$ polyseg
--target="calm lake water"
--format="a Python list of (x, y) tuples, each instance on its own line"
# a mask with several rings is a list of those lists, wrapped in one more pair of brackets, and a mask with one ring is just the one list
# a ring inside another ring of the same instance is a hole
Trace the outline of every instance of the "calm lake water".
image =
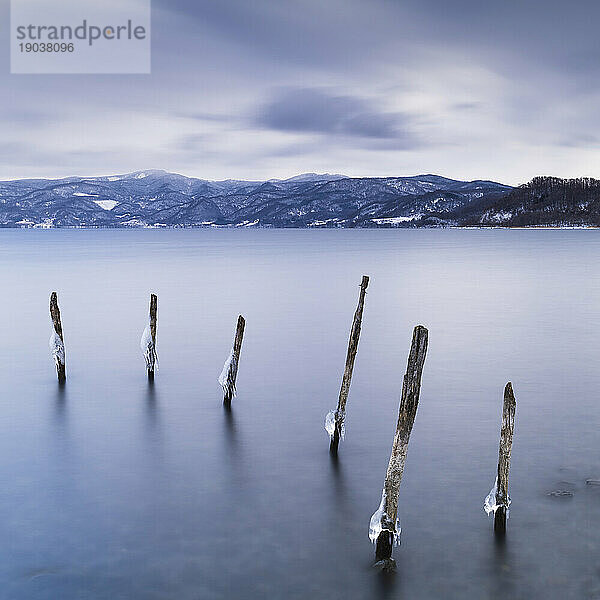
[[(272, 230), (8, 231), (0, 231), (0, 597), (10, 600), (132, 599), (477, 598), (600, 598), (600, 486), (586, 485), (586, 479), (600, 479), (600, 234), (591, 230), (404, 230)], [(397, 417), (400, 391), (414, 324), (429, 327), (429, 352), (400, 495), (402, 546), (394, 550), (399, 572), (388, 578), (371, 569), (375, 551), (368, 538), (369, 518), (378, 506)], [(505, 544), (497, 544), (482, 504), (495, 478), (503, 386), (512, 380), (518, 404), (509, 488), (513, 502)], [(323, 416), (336, 405), (351, 323), (362, 274), (371, 275), (359, 348), (347, 410), (346, 436), (336, 465), (330, 460)], [(238, 312), (247, 319), (233, 412), (225, 413), (217, 379), (231, 346)], [(48, 296), (53, 289), (59, 292), (67, 354), (67, 386), (59, 389), (49, 351)], [(150, 291), (159, 296), (158, 349), (161, 370), (149, 388), (138, 340), (146, 323)]]

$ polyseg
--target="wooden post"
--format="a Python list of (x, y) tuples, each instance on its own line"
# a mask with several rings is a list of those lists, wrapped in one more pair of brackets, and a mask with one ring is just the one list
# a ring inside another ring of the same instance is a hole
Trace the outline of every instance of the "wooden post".
[(222, 372), (218, 380), (223, 389), (224, 395), (224, 403), (226, 407), (230, 407), (232, 398), (236, 395), (236, 380), (245, 326), (245, 320), (243, 316), (239, 314), (238, 318), (234, 342), (232, 350), (224, 365)]
[(513, 391), (511, 382), (508, 382), (505, 388), (504, 393), (501, 434), (499, 449), (499, 454), (496, 493), (496, 507), (494, 519), (494, 530), (496, 534), (503, 535), (506, 531), (506, 526), (507, 510), (510, 503), (508, 488), (510, 461), (514, 429), (516, 402)]
[(57, 375), (59, 383), (64, 383), (66, 380), (65, 353), (64, 341), (60, 310), (58, 304), (56, 291), (51, 293), (50, 300), (50, 313), (53, 325), (53, 331), (50, 338), (50, 349), (56, 365)]
[(156, 349), (157, 319), (157, 296), (152, 293), (150, 299), (149, 318), (149, 322), (142, 335), (140, 346), (144, 355), (147, 371), (148, 380), (153, 382), (158, 359)]
[(370, 531), (370, 539), (376, 543), (376, 563), (385, 570), (394, 570), (395, 562), (392, 557), (392, 547), (399, 538), (400, 532), (397, 523), (397, 515), (399, 491), (403, 473), (408, 445), (418, 406), (422, 373), (428, 345), (428, 330), (420, 325), (414, 329), (411, 347), (406, 372), (404, 376), (397, 426), (385, 480), (380, 507), (371, 518)]
[(336, 411), (329, 414), (326, 419), (326, 429), (330, 434), (330, 451), (333, 455), (337, 455), (340, 438), (343, 437), (345, 416), (345, 409), (349, 392), (353, 371), (354, 364), (357, 352), (361, 328), (365, 297), (367, 288), (369, 283), (369, 276), (363, 275), (361, 283), (358, 305), (354, 315), (353, 323), (350, 335), (344, 372)]

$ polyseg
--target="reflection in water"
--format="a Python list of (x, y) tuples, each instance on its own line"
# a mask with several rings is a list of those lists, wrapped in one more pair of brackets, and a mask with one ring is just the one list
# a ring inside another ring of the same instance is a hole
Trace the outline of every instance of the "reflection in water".
[(247, 476), (244, 465), (245, 460), (243, 449), (240, 442), (238, 428), (236, 421), (236, 417), (234, 413), (234, 409), (230, 406), (223, 404), (223, 458), (228, 469), (234, 478), (233, 482), (236, 486), (243, 483)]
[(55, 393), (55, 402), (54, 402), (57, 419), (62, 420), (65, 418), (67, 405), (67, 391), (66, 382), (58, 382), (57, 387)]
[(393, 598), (399, 599), (403, 598), (402, 594), (398, 594), (401, 590), (402, 574), (401, 569), (400, 560), (396, 560), (396, 573), (378, 572), (373, 566), (372, 568), (375, 573), (374, 577), (375, 581), (375, 590), (377, 597), (382, 599)]
[(512, 568), (506, 534), (491, 534), (494, 541), (490, 540), (493, 545), (493, 551), (491, 555), (490, 570), (490, 597), (500, 600), (507, 597), (514, 597), (513, 593), (513, 580), (517, 575)]
[(345, 481), (343, 465), (341, 464), (339, 455), (330, 453), (329, 455), (330, 459), (330, 464), (331, 480), (333, 484), (332, 488), (333, 496), (335, 502), (338, 510), (346, 511), (347, 491)]
[(144, 392), (142, 397), (144, 416), (144, 432), (146, 439), (145, 449), (149, 451), (148, 455), (158, 463), (153, 466), (163, 466), (163, 434), (160, 417), (161, 415), (160, 396), (157, 390), (156, 384), (153, 380), (148, 380), (144, 388)]
[(225, 424), (224, 429), (225, 434), (229, 447), (236, 447), (236, 426), (232, 406), (223, 403), (224, 423)]
[(155, 385), (154, 380), (148, 380), (147, 384), (145, 397), (146, 413), (148, 418), (147, 421), (152, 428), (156, 427), (158, 415), (157, 400)]

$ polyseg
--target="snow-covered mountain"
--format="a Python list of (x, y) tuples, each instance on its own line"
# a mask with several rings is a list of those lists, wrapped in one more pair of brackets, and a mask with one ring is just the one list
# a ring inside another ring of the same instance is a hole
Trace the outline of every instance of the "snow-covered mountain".
[(452, 223), (452, 214), (483, 198), (487, 200), (499, 199), (513, 188), (490, 181), (458, 181), (434, 175), (407, 177), (355, 178), (338, 175), (309, 173), (284, 180), (252, 181), (231, 180), (210, 181), (154, 170), (107, 177), (74, 177), (57, 180), (32, 179), (0, 182), (0, 227), (117, 227), (184, 226), (345, 227), (376, 227), (428, 225)]

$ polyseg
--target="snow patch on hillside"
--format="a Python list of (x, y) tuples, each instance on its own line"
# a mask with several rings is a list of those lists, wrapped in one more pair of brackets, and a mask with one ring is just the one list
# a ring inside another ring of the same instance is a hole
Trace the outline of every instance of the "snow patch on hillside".
[(401, 216), (385, 218), (375, 218), (371, 220), (378, 224), (389, 224), (393, 225), (405, 222), (409, 222), (420, 218), (424, 215), (421, 214), (416, 214), (408, 216)]
[(488, 213), (488, 218), (490, 222), (497, 223), (501, 223), (510, 220), (513, 216), (512, 212), (508, 211), (502, 211), (492, 214)]
[(96, 204), (101, 208), (108, 211), (112, 210), (118, 203), (117, 201), (111, 200), (99, 200), (93, 202)]

